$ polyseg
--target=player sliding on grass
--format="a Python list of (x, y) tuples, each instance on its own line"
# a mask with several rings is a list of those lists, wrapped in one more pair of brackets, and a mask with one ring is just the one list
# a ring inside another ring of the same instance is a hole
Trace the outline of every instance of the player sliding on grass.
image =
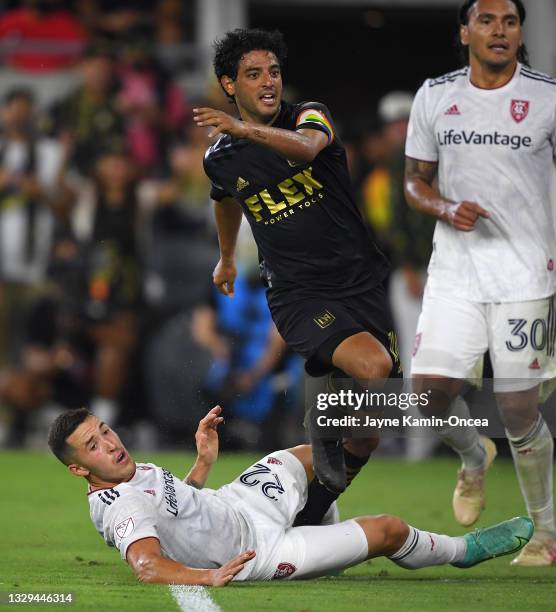
[(308, 484), (313, 477), (311, 447), (306, 445), (271, 453), (250, 467), (231, 483), (215, 491), (202, 488), (218, 455), (218, 426), (223, 420), (218, 405), (201, 420), (196, 435), (197, 459), (184, 482), (163, 468), (150, 464), (135, 464), (115, 432), (85, 409), (67, 412), (58, 417), (51, 427), (48, 445), (72, 474), (87, 479), (91, 517), (98, 531), (109, 545), (117, 547), (122, 557), (130, 564), (139, 580), (149, 582), (222, 586), (233, 580), (261, 580), (305, 578), (322, 576), (378, 556), (386, 556), (398, 565), (410, 569), (445, 564), (468, 568), (488, 559), (518, 551), (531, 537), (534, 529), (529, 518), (517, 518), (458, 538), (421, 531), (390, 515), (369, 516), (338, 522), (336, 504), (331, 506), (321, 526), (291, 527), (293, 520), (306, 501)]

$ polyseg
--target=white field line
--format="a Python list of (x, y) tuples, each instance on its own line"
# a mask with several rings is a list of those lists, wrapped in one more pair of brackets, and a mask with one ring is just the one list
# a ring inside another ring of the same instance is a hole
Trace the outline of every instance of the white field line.
[(222, 612), (221, 608), (212, 600), (206, 589), (200, 586), (170, 585), (169, 589), (177, 604), (183, 612)]

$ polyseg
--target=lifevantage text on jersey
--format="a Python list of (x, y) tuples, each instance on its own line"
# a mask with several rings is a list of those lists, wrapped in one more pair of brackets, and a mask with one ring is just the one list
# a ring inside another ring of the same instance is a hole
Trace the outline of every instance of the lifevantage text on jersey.
[(531, 148), (534, 140), (529, 136), (503, 134), (497, 131), (486, 133), (481, 133), (474, 130), (471, 131), (450, 129), (443, 132), (444, 133), (437, 132), (437, 139), (440, 146), (459, 145), (469, 145), (471, 144), (478, 145), (510, 146), (512, 150), (519, 150), (522, 148)]

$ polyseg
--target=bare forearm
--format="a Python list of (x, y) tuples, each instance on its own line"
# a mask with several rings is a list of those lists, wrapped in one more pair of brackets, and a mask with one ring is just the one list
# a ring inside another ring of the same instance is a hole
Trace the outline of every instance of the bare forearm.
[(197, 458), (196, 462), (187, 475), (185, 479), (185, 483), (198, 489), (202, 489), (204, 486), (208, 478), (212, 464), (207, 463)]
[(243, 213), (239, 205), (234, 200), (222, 200), (224, 201), (214, 203), (215, 218), (216, 222), (221, 258), (225, 260), (233, 260), (234, 256), (238, 233), (241, 223)]
[(322, 148), (317, 141), (298, 131), (287, 130), (283, 129), (245, 123), (245, 137), (253, 142), (266, 146), (292, 162), (305, 163), (312, 161), (317, 155)]
[(409, 205), (420, 212), (431, 215), (443, 220), (448, 220), (449, 211), (455, 203), (441, 195), (437, 188), (433, 185), (436, 172), (436, 164), (421, 161), (410, 158), (406, 158), (406, 166), (404, 186), (406, 199)]
[(141, 582), (152, 583), (172, 584), (195, 585), (209, 586), (212, 585), (211, 574), (212, 570), (190, 568), (174, 561), (163, 557), (150, 558), (152, 559), (141, 560), (135, 570), (137, 577)]

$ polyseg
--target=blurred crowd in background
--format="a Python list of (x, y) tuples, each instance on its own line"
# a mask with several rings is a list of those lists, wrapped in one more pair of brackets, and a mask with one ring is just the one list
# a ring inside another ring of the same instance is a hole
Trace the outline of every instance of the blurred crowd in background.
[[(188, 3), (181, 0), (74, 0), (25, 0), (0, 3), (0, 320), (0, 448), (44, 444), (44, 429), (58, 410), (85, 405), (106, 422), (126, 431), (129, 443), (145, 448), (181, 446), (190, 441), (199, 419), (216, 402), (225, 406), (227, 426), (223, 442), (226, 448), (267, 449), (301, 441), (303, 406), (303, 363), (287, 349), (273, 325), (258, 276), (257, 253), (248, 227), (242, 228), (238, 248), (239, 276), (232, 301), (216, 293), (210, 278), (218, 257), (218, 246), (202, 159), (209, 143), (206, 131), (193, 126), (191, 108), (202, 104), (232, 111), (214, 79), (208, 73), (201, 88), (190, 78), (195, 56)], [(357, 131), (343, 129), (354, 185), (364, 220), (394, 265), (389, 284), (404, 368), (407, 372), (432, 242), (433, 220), (409, 211), (403, 196), (403, 149), (413, 94), (393, 91), (381, 99), (377, 109), (358, 109)]]

